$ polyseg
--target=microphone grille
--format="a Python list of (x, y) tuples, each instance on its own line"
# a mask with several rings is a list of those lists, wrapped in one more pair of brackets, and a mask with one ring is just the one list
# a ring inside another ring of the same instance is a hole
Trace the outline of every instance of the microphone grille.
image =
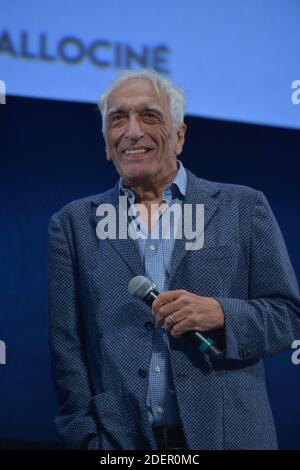
[(155, 287), (149, 279), (143, 276), (137, 276), (133, 278), (132, 278), (128, 285), (128, 290), (129, 294), (136, 298), (143, 300), (150, 290), (154, 287)]

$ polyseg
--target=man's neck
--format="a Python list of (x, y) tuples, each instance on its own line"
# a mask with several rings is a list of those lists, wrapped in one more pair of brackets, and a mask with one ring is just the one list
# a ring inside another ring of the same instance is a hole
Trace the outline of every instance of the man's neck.
[(166, 187), (169, 186), (174, 179), (178, 171), (177, 167), (173, 172), (169, 173), (166, 177), (162, 178), (157, 182), (153, 181), (145, 182), (142, 184), (126, 183), (126, 179), (124, 182), (124, 186), (130, 188), (134, 192), (135, 196), (135, 203), (144, 203), (145, 205), (149, 205), (153, 203), (160, 204), (162, 201), (163, 192)]

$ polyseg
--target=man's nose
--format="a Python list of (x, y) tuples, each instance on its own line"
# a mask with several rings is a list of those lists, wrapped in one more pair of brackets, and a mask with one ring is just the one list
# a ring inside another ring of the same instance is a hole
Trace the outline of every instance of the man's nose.
[(125, 131), (125, 137), (134, 142), (135, 141), (139, 140), (144, 134), (139, 122), (136, 116), (130, 116), (128, 120), (127, 125)]

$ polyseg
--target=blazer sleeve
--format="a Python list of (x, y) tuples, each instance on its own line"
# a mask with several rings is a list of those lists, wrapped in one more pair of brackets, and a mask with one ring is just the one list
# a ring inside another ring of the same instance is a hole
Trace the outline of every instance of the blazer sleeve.
[(61, 225), (58, 214), (54, 214), (50, 220), (49, 229), (48, 274), (49, 335), (55, 386), (60, 405), (55, 421), (58, 432), (64, 440), (67, 447), (78, 449), (88, 448), (99, 449), (100, 445), (96, 423), (89, 409), (91, 397), (91, 391), (88, 373), (86, 356), (83, 341), (83, 331), (81, 309), (77, 285), (77, 277), (70, 247)]
[(225, 322), (224, 330), (225, 336), (225, 358), (232, 359), (256, 359), (277, 354), (289, 349), (295, 339), (300, 338), (300, 307), (299, 290), (297, 282), (280, 229), (273, 213), (263, 193), (258, 192), (253, 213), (251, 234), (250, 251), (249, 293), (249, 299), (229, 298), (218, 298), (224, 312)]

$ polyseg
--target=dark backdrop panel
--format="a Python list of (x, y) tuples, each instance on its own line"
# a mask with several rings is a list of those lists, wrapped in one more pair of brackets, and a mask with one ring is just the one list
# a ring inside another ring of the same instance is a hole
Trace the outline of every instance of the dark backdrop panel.
[[(50, 215), (69, 201), (106, 190), (114, 184), (117, 175), (111, 164), (106, 161), (101, 134), (100, 117), (94, 105), (8, 97), (6, 105), (0, 106), (0, 146), (1, 220), (0, 243), (1, 250), (0, 277), (1, 312), (0, 321), (0, 338), (7, 344), (7, 364), (0, 366), (1, 385), (0, 390), (0, 437), (50, 441), (58, 440), (52, 423), (57, 404), (52, 384), (47, 335), (47, 230)], [(264, 191), (281, 226), (298, 279), (300, 275), (300, 257), (298, 246), (300, 224), (299, 217), (299, 164), (300, 132), (291, 130), (188, 117), (187, 140), (182, 158), (185, 165), (197, 175), (207, 179), (248, 185)], [(266, 361), (268, 387), (277, 427), (281, 448), (300, 448), (300, 424), (299, 380), (300, 368), (291, 364), (291, 352)]]

